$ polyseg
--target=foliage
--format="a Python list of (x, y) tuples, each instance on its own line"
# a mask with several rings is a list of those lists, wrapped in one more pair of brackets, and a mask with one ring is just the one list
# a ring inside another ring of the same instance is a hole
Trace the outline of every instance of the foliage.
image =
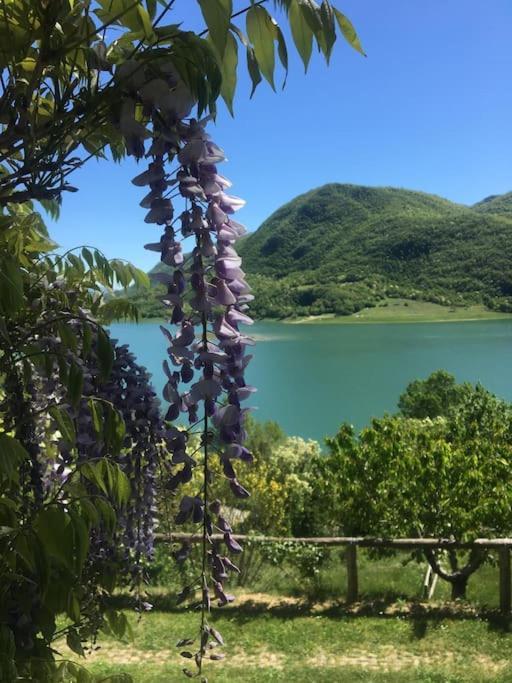
[(432, 195), (392, 188), (370, 188), (358, 186), (330, 184), (301, 195), (272, 214), (257, 231), (243, 240), (240, 249), (255, 295), (254, 316), (274, 318), (324, 314), (349, 315), (361, 309), (378, 305), (390, 298), (422, 299), (447, 306), (460, 306), (478, 302), (500, 311), (511, 310), (511, 245), (512, 221), (506, 213), (492, 210), (491, 202), (487, 212), (454, 204)]
[[(158, 409), (154, 413), (154, 395), (148, 387), (146, 374), (134, 364), (126, 349), (115, 345), (96, 320), (112, 310), (103, 300), (102, 289), (140, 276), (138, 270), (120, 262), (110, 262), (99, 252), (86, 249), (61, 256), (45, 255), (52, 247), (40, 216), (27, 203), (10, 209), (17, 219), (5, 234), (7, 247), (0, 257), (4, 288), (0, 297), (2, 313), (0, 359), (1, 394), (0, 407), (0, 530), (0, 676), (12, 681), (17, 676), (42, 681), (64, 674), (89, 680), (83, 668), (54, 662), (53, 642), (62, 636), (76, 653), (82, 654), (100, 630), (124, 634), (126, 619), (109, 608), (105, 601), (117, 583), (140, 583), (139, 565), (146, 548), (137, 546), (151, 540), (152, 524), (139, 504), (153, 505), (149, 489), (142, 498), (140, 487), (150, 486), (159, 433)], [(68, 625), (58, 629), (55, 619), (59, 613), (67, 614)], [(136, 423), (133, 409), (145, 426)], [(138, 518), (136, 534), (132, 525), (134, 517)]]
[[(75, 191), (67, 177), (91, 156), (104, 156), (108, 151), (115, 160), (127, 153), (141, 156), (140, 139), (148, 137), (146, 104), (156, 97), (163, 109), (163, 117), (188, 115), (187, 107), (197, 103), (199, 116), (206, 111), (215, 113), (217, 99), (221, 94), (232, 111), (239, 48), (246, 53), (248, 70), (255, 89), (263, 76), (274, 87), (275, 50), (286, 74), (288, 67), (287, 47), (280, 27), (261, 2), (234, 12), (232, 0), (198, 1), (208, 30), (199, 35), (181, 28), (180, 17), (174, 17), (173, 1), (159, 5), (158, 1), (98, 0), (91, 2), (68, 0), (14, 0), (4, 3), (0, 19), (0, 149), (0, 205), (32, 199), (48, 200), (60, 198), (62, 191)], [(336, 19), (345, 38), (356, 50), (363, 51), (348, 19), (324, 0), (321, 7), (312, 2), (282, 0), (274, 3), (282, 8), (291, 25), (294, 42), (307, 67), (313, 39), (328, 60), (336, 38)], [(247, 36), (236, 22), (236, 17), (246, 18)], [(160, 89), (167, 80), (172, 86), (171, 96)], [(143, 88), (136, 99), (133, 92), (139, 87)]]
[[(356, 436), (351, 426), (343, 425), (335, 437), (326, 441), (331, 454), (318, 466), (323, 483), (322, 495), (332, 506), (330, 514), (338, 518), (346, 534), (406, 537), (425, 536), (451, 538), (462, 541), (484, 536), (507, 536), (512, 528), (511, 467), (512, 407), (478, 386), (471, 388), (464, 386), (461, 400), (444, 416), (422, 419), (393, 416), (373, 420), (371, 425)], [(455, 553), (448, 553), (452, 572), (442, 569), (437, 557), (426, 554), (435, 571), (452, 583), (455, 595), (463, 595), (469, 574), (477, 568), (484, 558), (480, 552), (471, 553), (466, 565), (461, 568)]]
[(320, 447), (317, 442), (296, 437), (286, 437), (276, 424), (272, 421), (260, 423), (252, 419), (248, 424), (248, 437), (247, 444), (254, 456), (254, 462), (245, 474), (245, 480), (251, 491), (251, 497), (238, 503), (239, 509), (249, 513), (239, 527), (247, 532), (268, 535), (301, 535), (301, 525), (311, 488), (311, 465), (320, 455)]
[(474, 208), (479, 211), (485, 213), (491, 213), (501, 215), (510, 215), (512, 212), (512, 193), (509, 192), (502, 195), (492, 195), (475, 204)]
[(472, 385), (468, 384), (457, 384), (454, 376), (443, 370), (438, 370), (424, 380), (416, 380), (410, 383), (399, 399), (398, 406), (402, 415), (411, 418), (435, 418), (441, 416), (447, 416), (450, 412), (459, 408), (473, 391)]

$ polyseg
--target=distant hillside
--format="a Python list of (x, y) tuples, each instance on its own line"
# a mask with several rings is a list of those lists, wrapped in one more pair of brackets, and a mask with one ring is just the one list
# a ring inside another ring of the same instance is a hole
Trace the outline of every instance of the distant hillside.
[(512, 192), (501, 195), (491, 195), (473, 206), (474, 209), (481, 212), (512, 216)]
[(329, 184), (299, 196), (273, 213), (257, 231), (244, 240), (240, 251), (257, 295), (253, 310), (259, 317), (279, 317), (333, 313), (344, 316), (361, 309), (384, 303), (391, 297), (418, 299), (448, 305), (480, 303), (497, 310), (512, 310), (512, 216), (506, 216), (507, 194), (472, 208), (455, 204), (435, 196), (401, 189)]
[[(480, 303), (494, 310), (512, 312), (512, 193), (488, 198), (471, 207), (456, 204), (432, 195), (395, 188), (375, 188), (351, 185), (329, 184), (299, 196), (276, 211), (257, 230), (239, 243), (239, 250), (256, 296), (251, 311), (258, 317), (287, 317), (327, 314), (348, 315), (364, 308), (386, 305), (391, 298), (415, 299), (451, 306), (460, 306)], [(161, 315), (162, 307), (154, 296), (143, 302), (144, 314), (149, 317)]]

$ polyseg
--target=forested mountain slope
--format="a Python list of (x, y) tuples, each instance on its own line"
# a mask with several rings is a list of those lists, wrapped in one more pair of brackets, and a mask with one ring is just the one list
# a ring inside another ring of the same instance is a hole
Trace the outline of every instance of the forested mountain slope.
[[(341, 184), (328, 184), (297, 197), (277, 210), (254, 232), (239, 242), (238, 247), (256, 297), (251, 310), (256, 317), (289, 317), (330, 313), (346, 315), (367, 307), (385, 304), (391, 298), (417, 299), (452, 306), (480, 303), (494, 310), (512, 312), (512, 193), (490, 197), (471, 207), (457, 204), (433, 195), (396, 188), (378, 188)], [(155, 291), (142, 300), (144, 316), (153, 317), (163, 313)]]
[(259, 316), (282, 316), (329, 313), (348, 314), (391, 297), (421, 299), (448, 305), (480, 303), (499, 310), (511, 310), (512, 282), (512, 211), (509, 215), (506, 207), (512, 208), (512, 194), (494, 198), (470, 208), (431, 195), (395, 188), (374, 188), (350, 185), (330, 184), (301, 195), (279, 209), (239, 246), (257, 295), (254, 310)]

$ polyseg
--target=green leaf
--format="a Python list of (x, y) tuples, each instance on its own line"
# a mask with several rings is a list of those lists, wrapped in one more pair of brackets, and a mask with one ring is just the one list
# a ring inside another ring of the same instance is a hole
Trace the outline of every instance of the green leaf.
[(66, 348), (76, 352), (77, 346), (77, 339), (75, 334), (73, 330), (69, 325), (62, 321), (57, 322), (57, 328), (58, 332), (61, 342)]
[(34, 546), (33, 539), (29, 541), (27, 532), (23, 533), (19, 533), (16, 537), (14, 543), (14, 549), (17, 554), (25, 563), (32, 572), (36, 570), (36, 564), (34, 554)]
[(82, 397), (83, 385), (84, 377), (82, 368), (74, 362), (72, 362), (69, 369), (67, 388), (70, 402), (73, 407), (77, 408)]
[(16, 66), (20, 66), (24, 71), (30, 72), (33, 72), (37, 64), (37, 60), (33, 58), (29, 57), (27, 57)]
[(286, 43), (284, 37), (280, 29), (276, 22), (275, 28), (278, 46), (278, 55), (282, 65), (285, 70), (285, 76), (282, 87), (284, 88), (286, 84), (288, 72), (288, 53)]
[(228, 32), (227, 41), (221, 68), (222, 78), (221, 94), (231, 115), (233, 116), (233, 102), (237, 79), (238, 51), (238, 45), (236, 40), (231, 32)]
[(314, 35), (318, 37), (323, 30), (322, 21), (320, 14), (320, 9), (314, 0), (297, 0), (304, 18), (310, 27)]
[(82, 257), (86, 262), (91, 270), (94, 269), (94, 259), (92, 254), (88, 248), (86, 247), (85, 246), (82, 250)]
[(289, 20), (293, 39), (296, 47), (307, 71), (312, 52), (313, 38), (313, 32), (310, 26), (306, 20), (299, 4), (298, 0), (292, 0), (289, 9)]
[[(106, 500), (102, 498), (97, 498), (95, 502), (96, 508), (99, 514), (101, 519), (104, 526), (107, 531), (112, 532), (115, 530), (117, 520), (115, 511), (110, 503)], [(115, 586), (115, 581), (112, 572), (108, 572), (110, 576), (110, 580), (112, 580)]]
[(275, 27), (269, 14), (263, 7), (254, 5), (248, 10), (246, 24), (247, 34), (253, 46), (256, 59), (261, 72), (273, 89), (275, 89), (274, 80), (275, 56), (274, 41), (276, 37)]
[(337, 9), (333, 8), (340, 29), (344, 37), (351, 46), (357, 51), (364, 56), (366, 56), (354, 27), (348, 18)]
[(80, 573), (86, 560), (89, 548), (89, 524), (84, 519), (76, 510), (70, 509), (69, 513), (73, 524), (74, 534), (76, 569), (79, 574)]
[(74, 591), (70, 590), (68, 594), (67, 604), (67, 608), (66, 610), (67, 614), (72, 621), (76, 623), (80, 622), (80, 603)]
[(42, 199), (39, 200), (41, 204), (47, 212), (54, 220), (58, 220), (60, 216), (60, 204), (58, 200), (54, 199)]
[(0, 260), (0, 311), (8, 316), (17, 313), (22, 307), (24, 303), (23, 280), (23, 276), (21, 268), (18, 262), (10, 256), (6, 256)]
[(72, 628), (68, 631), (66, 639), (67, 644), (70, 649), (77, 654), (81, 656), (85, 657), (85, 654), (80, 637), (76, 629)]
[(249, 43), (248, 39), (245, 35), (235, 24), (231, 23), (230, 26), (231, 31), (236, 34), (242, 44), (246, 47), (248, 47)]
[(5, 479), (9, 482), (17, 483), (18, 479), (20, 466), (24, 461), (29, 459), (29, 455), (25, 449), (17, 439), (4, 432), (0, 434), (0, 479)]
[(329, 0), (323, 0), (320, 9), (320, 15), (323, 28), (322, 35), (323, 39), (320, 43), (323, 49), (327, 62), (329, 61), (332, 50), (336, 40), (336, 33), (334, 12)]
[(37, 516), (35, 523), (35, 529), (38, 537), (44, 547), (46, 554), (52, 558), (56, 559), (70, 571), (74, 571), (74, 553), (75, 549), (73, 525), (69, 514), (60, 506), (51, 506), (40, 511)]
[(114, 361), (114, 348), (108, 335), (102, 327), (98, 327), (97, 331), (98, 353), (98, 358), (101, 376), (102, 380), (107, 380), (111, 373)]
[(121, 451), (126, 433), (126, 428), (121, 412), (109, 405), (106, 408), (106, 417), (104, 429), (104, 435), (107, 446), (110, 447), (113, 453), (117, 454)]
[(97, 436), (101, 435), (103, 430), (102, 415), (103, 412), (101, 403), (93, 398), (89, 398), (88, 403), (89, 409), (91, 413), (92, 422), (94, 430)]
[(137, 9), (144, 31), (146, 39), (150, 40), (154, 38), (154, 33), (151, 19), (149, 13), (141, 4), (137, 4)]
[(84, 497), (80, 502), (81, 515), (87, 525), (92, 526), (97, 526), (100, 519), (99, 513), (95, 506), (94, 502), (88, 498)]
[(252, 88), (250, 96), (251, 97), (253, 96), (257, 86), (262, 80), (260, 70), (255, 55), (253, 48), (249, 45), (247, 48), (247, 63), (248, 71), (252, 81)]
[(63, 438), (66, 441), (71, 445), (74, 446), (76, 441), (76, 434), (73, 422), (65, 408), (57, 406), (52, 406), (49, 410), (50, 415), (54, 419)]
[(213, 43), (222, 59), (225, 51), (232, 10), (232, 0), (198, 0), (206, 24)]
[(131, 489), (130, 482), (126, 474), (117, 466), (117, 477), (115, 483), (115, 488), (114, 492), (116, 496), (119, 505), (125, 505), (129, 501), (131, 493)]
[(146, 272), (136, 267), (132, 264), (129, 264), (128, 267), (131, 275), (137, 287), (145, 288), (149, 288), (151, 284), (150, 279)]
[(106, 473), (103, 466), (103, 459), (98, 462), (91, 462), (85, 463), (80, 466), (80, 474), (93, 483), (106, 495), (108, 495), (108, 490), (106, 477)]
[(128, 621), (125, 614), (122, 612), (114, 610), (106, 610), (105, 615), (107, 622), (105, 630), (116, 638), (120, 639), (124, 638), (127, 633), (131, 632)]

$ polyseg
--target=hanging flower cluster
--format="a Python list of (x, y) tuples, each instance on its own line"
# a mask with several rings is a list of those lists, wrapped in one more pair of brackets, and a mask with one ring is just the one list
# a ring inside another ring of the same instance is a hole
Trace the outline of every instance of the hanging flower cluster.
[[(162, 365), (167, 380), (162, 394), (168, 405), (165, 417), (168, 422), (188, 422), (189, 428), (169, 427), (166, 441), (171, 454), (167, 489), (172, 492), (192, 479), (194, 467), (200, 465), (203, 473), (201, 490), (194, 496), (183, 496), (175, 522), (180, 525), (190, 522), (203, 526), (203, 564), (199, 588), (202, 595), (202, 619), (200, 645), (194, 657), (200, 671), (208, 647), (222, 639), (207, 624), (206, 616), (212, 593), (223, 606), (234, 599), (224, 591), (224, 583), (229, 573), (238, 569), (211, 538), (214, 530), (222, 532), (225, 548), (233, 554), (243, 550), (232, 535), (232, 530), (222, 513), (220, 501), (209, 499), (209, 485), (212, 480), (211, 453), (218, 454), (224, 475), (234, 496), (245, 499), (250, 494), (237, 479), (236, 461), (250, 462), (253, 455), (243, 446), (246, 435), (244, 423), (247, 409), (242, 405), (255, 389), (245, 384), (244, 371), (251, 357), (245, 350), (254, 343), (240, 328), (253, 322), (246, 312), (252, 297), (234, 245), (246, 230), (232, 216), (245, 202), (227, 193), (232, 183), (218, 172), (217, 164), (225, 160), (224, 152), (211, 140), (205, 129), (207, 120), (185, 119), (184, 101), (189, 114), (193, 103), (175, 76), (169, 79), (154, 79), (139, 89), (139, 97), (152, 116), (153, 140), (146, 156), (150, 158), (148, 168), (134, 179), (133, 183), (148, 190), (140, 205), (148, 210), (144, 222), (163, 227), (159, 241), (144, 245), (147, 249), (159, 253), (161, 262), (170, 268), (153, 276), (168, 289), (163, 303), (169, 308), (170, 328), (161, 326), (168, 343), (168, 358)], [(200, 424), (202, 460), (190, 451), (189, 436)], [(143, 139), (136, 144), (130, 136), (127, 140), (140, 157), (144, 148)], [(181, 559), (186, 557), (188, 550), (186, 543), (176, 555)], [(183, 243), (190, 251), (185, 257)]]
[[(146, 560), (152, 560), (154, 552), (154, 526), (156, 515), (156, 494), (155, 487), (156, 471), (164, 432), (160, 409), (160, 403), (150, 383), (150, 377), (145, 368), (138, 365), (127, 345), (119, 345), (112, 339), (115, 355), (112, 370), (107, 382), (101, 383), (92, 395), (105, 404), (114, 406), (124, 421), (125, 431), (120, 452), (112, 458), (128, 478), (130, 485), (130, 494), (127, 501), (117, 512), (117, 529), (114, 538), (98, 538), (98, 551), (103, 557), (107, 554), (116, 555), (121, 551), (125, 565), (128, 569), (132, 588), (139, 590), (144, 580), (143, 570)], [(90, 407), (84, 402), (79, 413), (77, 435), (77, 441), (79, 458), (104, 457), (107, 453), (104, 446), (99, 443), (91, 422)], [(95, 390), (93, 384), (83, 389)]]
[[(111, 373), (106, 381), (101, 379), (96, 344), (85, 354), (82, 348), (64, 350), (58, 336), (49, 335), (38, 338), (38, 345), (48, 354), (44, 375), (34, 365), (27, 393), (20, 389), (8, 391), (5, 402), (6, 414), (24, 415), (18, 435), (31, 457), (30, 467), (25, 476), (26, 499), (37, 507), (64, 486), (77, 467), (89, 462), (94, 463), (106, 458), (118, 464), (129, 480), (130, 490), (127, 501), (116, 510), (117, 520), (115, 536), (95, 532), (93, 548), (98, 559), (122, 555), (134, 585), (140, 585), (143, 563), (153, 557), (154, 524), (156, 512), (155, 489), (156, 469), (164, 433), (159, 401), (150, 383), (150, 378), (145, 368), (138, 365), (128, 347), (110, 339), (114, 355)], [(116, 411), (123, 429), (122, 438), (115, 453), (99, 432), (91, 411), (92, 400), (104, 423), (107, 410)], [(76, 405), (71, 405), (61, 379), (58, 358), (62, 360), (67, 368), (80, 368), (82, 397)], [(74, 431), (72, 442), (53, 415), (48, 423), (48, 409), (55, 404), (67, 414)], [(41, 445), (47, 441), (46, 433), (59, 435), (54, 442), (55, 454), (52, 459), (41, 451)], [(80, 346), (85, 324), (71, 321), (68, 324)], [(7, 381), (16, 382), (17, 371)]]

